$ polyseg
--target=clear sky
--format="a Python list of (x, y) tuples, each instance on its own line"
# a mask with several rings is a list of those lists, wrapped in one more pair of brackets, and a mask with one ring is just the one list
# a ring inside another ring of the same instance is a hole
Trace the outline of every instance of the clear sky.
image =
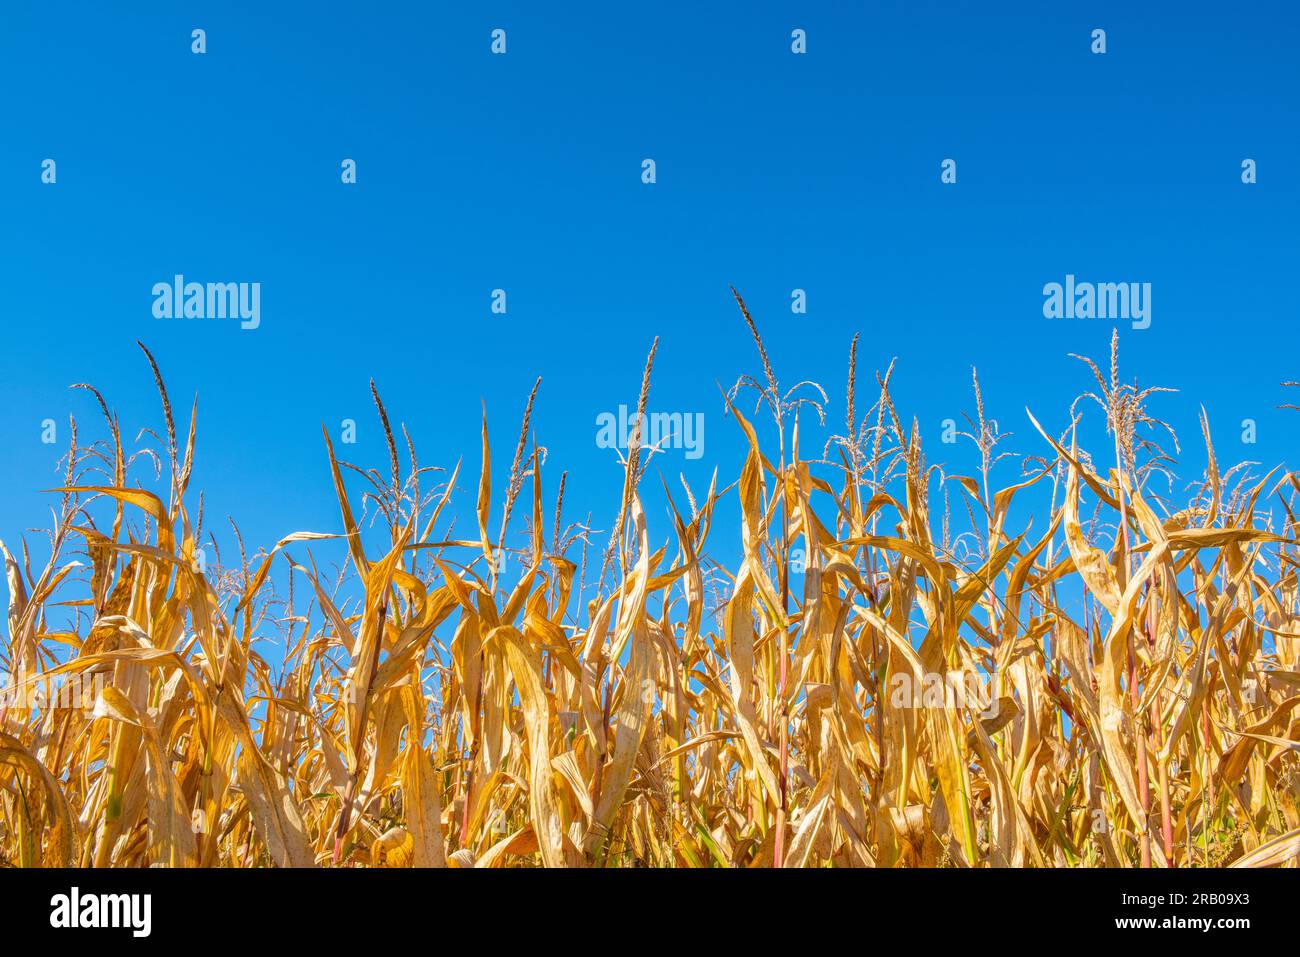
[[(1091, 383), (1071, 351), (1105, 358), (1113, 321), (1044, 318), (1044, 284), (1066, 280), (1150, 283), (1151, 327), (1119, 323), (1125, 371), (1181, 392), (1155, 401), (1185, 439), (1187, 479), (1200, 475), (1197, 406), (1207, 407), (1221, 459), (1297, 464), (1300, 414), (1275, 408), (1299, 400), (1278, 384), (1300, 376), (1296, 346), (1300, 19), (1293, 4), (812, 2), (677, 4), (56, 3), (6, 0), (0, 10), (0, 449), (0, 534), (13, 548), (25, 529), (47, 523), (70, 412), (88, 438), (104, 434), (93, 398), (67, 386), (91, 381), (120, 413), (127, 436), (161, 423), (150, 373), (134, 339), (153, 349), (181, 416), (199, 394), (198, 488), (205, 489), (210, 523), (233, 514), (253, 547), (299, 529), (339, 529), (319, 426), (357, 420), (357, 444), (339, 450), (352, 462), (387, 467), (367, 385), (373, 375), (394, 419), (406, 422), (425, 465), (466, 462), (459, 501), (472, 515), (481, 402), (489, 411), (500, 490), (528, 389), (542, 375), (534, 426), (549, 452), (548, 499), (562, 468), (570, 470), (568, 515), (607, 529), (621, 489), (614, 453), (596, 445), (596, 416), (635, 402), (645, 352), (660, 335), (650, 408), (705, 415), (703, 456), (667, 451), (651, 470), (704, 487), (715, 464), (727, 483), (737, 475), (744, 444), (717, 391), (759, 366), (727, 285), (745, 295), (783, 382), (816, 379), (829, 391), (831, 423), (842, 422), (848, 342), (859, 332), (862, 388), (897, 355), (896, 403), (921, 424), (931, 459), (970, 473), (970, 449), (940, 445), (941, 422), (971, 408), (970, 366), (978, 366), (988, 407), (1018, 452), (1046, 453), (1023, 409), (1059, 431), (1071, 399)], [(154, 317), (152, 287), (179, 274), (198, 282), (260, 282), (260, 326)], [(59, 421), (58, 444), (40, 442), (45, 418)], [(671, 537), (671, 524), (652, 510), (653, 538)], [(957, 183), (940, 182), (943, 160), (957, 161)], [(807, 313), (791, 312), (793, 289), (806, 290)], [(492, 313), (492, 290), (506, 290), (507, 313)], [(1257, 183), (1242, 183), (1242, 160), (1257, 162)], [(792, 53), (792, 30), (806, 30), (806, 54)], [(343, 160), (356, 160), (357, 183), (341, 182)], [(1240, 442), (1246, 418), (1256, 421), (1257, 444)], [(490, 50), (495, 28), (506, 30), (506, 54)], [(42, 183), (43, 160), (56, 160), (56, 183)], [(191, 52), (195, 28), (206, 30), (206, 53)], [(1106, 53), (1091, 52), (1095, 28), (1106, 30)], [(641, 182), (644, 159), (655, 160), (656, 183)], [(718, 532), (736, 527), (732, 498)]]

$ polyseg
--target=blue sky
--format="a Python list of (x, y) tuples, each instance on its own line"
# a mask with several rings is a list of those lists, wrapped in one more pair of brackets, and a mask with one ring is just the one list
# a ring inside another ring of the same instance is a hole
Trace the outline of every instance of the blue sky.
[[(356, 419), (359, 441), (342, 455), (383, 469), (387, 457), (367, 389), (373, 376), (394, 419), (407, 423), (424, 465), (466, 460), (458, 502), (472, 515), (481, 402), (488, 411), (501, 490), (528, 388), (542, 375), (534, 423), (549, 454), (547, 497), (568, 469), (568, 516), (608, 528), (620, 492), (616, 458), (594, 442), (596, 415), (634, 403), (646, 349), (660, 335), (650, 408), (705, 414), (704, 457), (667, 451), (651, 470), (704, 488), (714, 466), (731, 482), (745, 451), (737, 427), (724, 417), (718, 389), (759, 366), (727, 285), (745, 295), (782, 381), (819, 380), (830, 395), (829, 421), (842, 422), (848, 342), (859, 332), (862, 388), (896, 355), (895, 401), (921, 424), (931, 459), (970, 473), (971, 451), (938, 444), (942, 421), (970, 409), (969, 367), (978, 366), (988, 407), (1018, 452), (1047, 452), (1023, 415), (1026, 405), (1055, 432), (1089, 376), (1067, 353), (1106, 356), (1112, 322), (1044, 319), (1042, 286), (1065, 279), (1152, 284), (1152, 327), (1120, 327), (1124, 369), (1181, 393), (1155, 402), (1184, 438), (1186, 479), (1200, 474), (1197, 406), (1208, 409), (1221, 461), (1295, 462), (1300, 413), (1277, 411), (1300, 367), (1295, 351), (1299, 141), (1295, 60), (1300, 28), (1293, 4), (1261, 3), (1244, 10), (1110, 3), (841, 3), (352, 5), (306, 4), (40, 3), (8, 0), (0, 11), (0, 273), (5, 314), (0, 364), (0, 535), (14, 548), (24, 529), (45, 524), (71, 413), (87, 438), (104, 434), (92, 397), (67, 385), (91, 381), (120, 414), (127, 436), (161, 423), (151, 377), (134, 339), (155, 353), (179, 412), (200, 396), (197, 488), (205, 489), (210, 525), (234, 515), (251, 547), (300, 529), (338, 530), (319, 425)], [(261, 283), (261, 327), (154, 318), (151, 288), (180, 272), (190, 280)], [(721, 511), (715, 545), (734, 550), (735, 499)], [(57, 446), (40, 442), (43, 419), (61, 423)], [(652, 509), (652, 537), (662, 542), (672, 525)], [(490, 53), (492, 29), (507, 30), (507, 54)], [(957, 160), (957, 184), (939, 182), (943, 159)], [(807, 30), (807, 54), (790, 52), (792, 29)], [(1257, 444), (1240, 443), (1242, 419), (1257, 421)], [(1106, 29), (1107, 53), (1090, 53), (1092, 29)], [(357, 161), (357, 184), (339, 182), (344, 158)], [(507, 290), (507, 314), (489, 311), (494, 288)], [(807, 290), (807, 314), (790, 312), (794, 288)], [(1244, 158), (1258, 163), (1258, 183), (1240, 182)], [(206, 30), (207, 53), (191, 53), (192, 29)], [(40, 182), (44, 159), (57, 161), (57, 183)], [(644, 158), (656, 160), (657, 183), (641, 183)]]

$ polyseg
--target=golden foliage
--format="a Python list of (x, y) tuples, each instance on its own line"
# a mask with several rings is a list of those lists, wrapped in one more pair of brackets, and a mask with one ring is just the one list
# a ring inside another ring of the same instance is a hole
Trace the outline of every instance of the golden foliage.
[[(742, 378), (725, 400), (747, 454), (735, 485), (711, 487), (682, 513), (665, 487), (673, 544), (654, 549), (639, 487), (653, 450), (633, 440), (605, 561), (588, 583), (589, 524), (564, 526), (561, 477), (547, 543), (542, 454), (530, 435), (530, 395), (495, 536), (487, 418), (471, 539), (438, 538), (460, 469), (431, 491), (413, 452), (404, 471), (386, 409), (374, 391), (390, 452), (390, 475), (341, 463), (324, 438), (341, 530), (288, 535), (265, 554), (206, 569), (188, 490), (197, 433), (194, 414), (182, 449), (156, 364), (166, 423), (168, 500), (130, 484), (117, 419), (100, 398), (111, 440), (70, 450), (50, 559), (39, 573), (4, 549), (10, 603), (4, 664), (16, 680), (0, 705), (0, 859), (9, 866), (961, 866), (1295, 865), (1300, 848), (1300, 627), (1290, 473), (1226, 491), (1204, 426), (1209, 470), (1188, 505), (1170, 509), (1150, 489), (1167, 459), (1150, 438), (1149, 394), (1097, 373), (1115, 465), (1099, 472), (1075, 444), (1075, 422), (1054, 438), (1033, 421), (1047, 456), (1028, 463), (1020, 483), (990, 492), (1000, 435), (975, 381), (977, 412), (966, 434), (980, 451), (981, 476), (945, 476), (925, 460), (917, 427), (903, 429), (883, 374), (876, 403), (855, 422), (857, 341), (850, 356), (847, 430), (814, 462), (800, 451), (800, 416), (821, 415), (826, 396), (806, 384), (781, 393), (756, 325), (740, 302), (763, 363), (762, 379)], [(709, 558), (708, 539), (718, 508), (739, 510), (741, 539), (732, 571)], [(82, 706), (28, 701), (21, 692), (60, 681), (90, 691)], [(736, 403), (748, 389), (772, 420), (769, 452)], [(311, 549), (346, 546), (346, 574), (322, 576)], [(1284, 491), (1282, 530), (1259, 527), (1260, 499)], [(1015, 496), (1036, 495), (1038, 522), (1010, 533)], [(949, 491), (964, 497), (971, 529), (952, 537)], [(527, 513), (521, 548), (505, 546), (516, 506)], [(361, 531), (368, 515), (388, 536), (378, 549)], [(945, 510), (937, 532), (929, 508), (940, 491)], [(352, 498), (344, 475), (356, 475), (366, 491)], [(71, 608), (77, 621), (68, 631), (52, 623)], [(645, 409), (653, 349), (637, 406)]]

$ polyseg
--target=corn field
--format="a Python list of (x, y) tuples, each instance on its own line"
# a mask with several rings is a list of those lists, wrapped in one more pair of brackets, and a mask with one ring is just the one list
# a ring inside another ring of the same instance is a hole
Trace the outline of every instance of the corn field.
[[(1164, 494), (1178, 440), (1150, 408), (1177, 400), (1120, 380), (1117, 346), (1102, 364), (1066, 360), (1095, 391), (1031, 420), (1036, 451), (1006, 488), (991, 485), (1001, 437), (973, 380), (976, 411), (963, 435), (979, 454), (978, 475), (948, 475), (926, 458), (917, 424), (906, 425), (889, 394), (893, 366), (859, 384), (856, 338), (849, 354), (843, 433), (812, 449), (806, 435), (831, 406), (820, 386), (780, 387), (756, 325), (736, 295), (759, 370), (718, 397), (744, 468), (703, 488), (662, 481), (662, 523), (642, 503), (655, 448), (632, 441), (607, 519), (572, 521), (564, 511), (565, 476), (547, 467), (531, 426), (535, 386), (518, 430), (507, 484), (494, 488), (487, 416), (480, 448), (448, 474), (424, 466), (371, 385), (391, 457), (384, 469), (345, 464), (324, 434), (320, 492), (337, 500), (337, 528), (289, 533), (271, 548), (217, 562), (191, 475), (197, 448), (196, 414), (179, 434), (159, 367), (145, 349), (161, 398), (157, 481), (140, 481), (148, 459), (124, 449), (122, 424), (97, 390), (99, 438), (79, 443), (75, 421), (43, 568), (23, 542), (4, 551), (9, 603), (2, 664), (12, 678), (0, 702), (0, 864), (9, 867), (1295, 867), (1300, 848), (1300, 621), (1294, 503), (1300, 477), (1278, 469), (1261, 478), (1216, 463), (1208, 418), (1201, 416), (1207, 469), (1177, 502)], [(1084, 451), (1075, 438), (1081, 421), (1104, 425), (1109, 445)], [(722, 509), (739, 518), (739, 542), (709, 541)], [(652, 380), (652, 347), (639, 392), (643, 413)], [(327, 548), (339, 552), (337, 573), (317, 563)], [(466, 524), (448, 520), (463, 500)]]

